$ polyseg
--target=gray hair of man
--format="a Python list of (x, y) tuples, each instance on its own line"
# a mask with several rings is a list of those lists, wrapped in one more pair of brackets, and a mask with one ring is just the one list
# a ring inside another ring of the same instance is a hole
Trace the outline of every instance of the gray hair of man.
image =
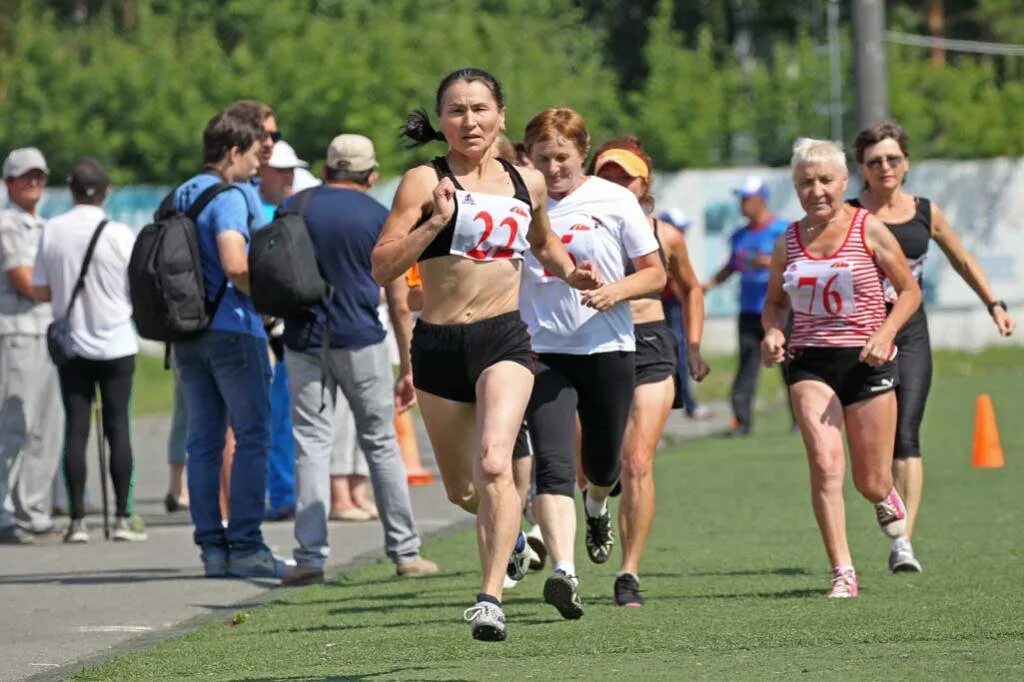
[(795, 173), (799, 167), (807, 165), (819, 165), (834, 164), (843, 174), (848, 176), (846, 157), (841, 145), (831, 140), (825, 140), (802, 137), (797, 139), (793, 146), (793, 154), (791, 162), (791, 170)]

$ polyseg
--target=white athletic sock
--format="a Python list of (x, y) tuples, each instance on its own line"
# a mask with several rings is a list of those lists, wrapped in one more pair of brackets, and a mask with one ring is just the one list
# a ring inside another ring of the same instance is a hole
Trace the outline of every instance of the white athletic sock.
[(595, 500), (588, 494), (585, 499), (585, 505), (586, 513), (589, 517), (594, 518), (601, 516), (604, 514), (607, 508), (607, 498), (600, 501)]
[(905, 537), (898, 537), (893, 540), (891, 548), (894, 551), (906, 549), (912, 551), (911, 541)]
[(553, 566), (553, 572), (562, 571), (568, 576), (576, 576), (574, 562), (564, 561), (556, 561)]

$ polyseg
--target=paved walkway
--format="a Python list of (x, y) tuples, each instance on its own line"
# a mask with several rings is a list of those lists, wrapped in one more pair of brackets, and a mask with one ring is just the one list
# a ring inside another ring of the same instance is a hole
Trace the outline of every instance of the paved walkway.
[[(0, 680), (57, 679), (69, 673), (68, 664), (97, 655), (140, 637), (156, 639), (190, 621), (222, 610), (228, 618), (236, 604), (261, 598), (274, 582), (202, 578), (188, 513), (166, 514), (161, 503), (166, 490), (165, 450), (167, 419), (147, 418), (136, 421), (134, 438), (137, 466), (136, 510), (146, 519), (150, 540), (142, 543), (116, 543), (102, 541), (101, 519), (91, 519), (92, 543), (80, 546), (66, 546), (57, 542), (29, 547), (0, 546)], [(384, 561), (380, 523), (331, 523), (332, 555), (329, 570), (336, 571), (361, 555), (373, 555)], [(469, 516), (448, 502), (439, 481), (431, 486), (411, 489), (419, 530), (425, 535), (470, 520)], [(724, 405), (715, 408), (715, 418), (699, 422), (687, 420), (680, 411), (673, 412), (666, 434), (670, 438), (692, 438), (723, 429), (726, 418)], [(291, 522), (264, 524), (265, 539), (275, 552), (290, 556), (293, 543)], [(425, 467), (437, 469), (418, 422)], [(99, 500), (98, 479), (93, 468), (90, 478), (92, 500)], [(94, 467), (95, 453), (87, 461)]]

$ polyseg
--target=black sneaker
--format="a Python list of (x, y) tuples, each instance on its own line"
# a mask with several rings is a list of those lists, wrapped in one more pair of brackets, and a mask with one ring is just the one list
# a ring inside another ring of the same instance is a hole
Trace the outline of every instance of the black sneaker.
[(610, 556), (614, 543), (614, 537), (610, 512), (610, 508), (606, 504), (604, 513), (597, 517), (592, 517), (586, 513), (586, 490), (583, 494), (586, 525), (585, 543), (588, 555), (591, 561), (597, 564), (605, 563)]
[(640, 591), (638, 579), (631, 574), (627, 573), (617, 577), (614, 584), (614, 602), (616, 606), (633, 607), (638, 607), (643, 605), (643, 598)]
[(582, 604), (578, 591), (578, 579), (574, 576), (569, 576), (560, 570), (554, 572), (545, 582), (543, 593), (545, 602), (554, 606), (565, 619), (579, 619), (583, 614)]

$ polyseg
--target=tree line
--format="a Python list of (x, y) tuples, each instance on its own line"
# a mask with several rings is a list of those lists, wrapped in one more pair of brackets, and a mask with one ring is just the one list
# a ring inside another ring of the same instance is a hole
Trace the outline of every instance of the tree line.
[[(698, 0), (278, 0), (274, 2), (171, 0), (4, 0), (0, 20), (0, 151), (31, 144), (41, 147), (58, 174), (81, 155), (95, 155), (109, 165), (115, 183), (171, 183), (194, 172), (200, 161), (200, 132), (211, 115), (235, 99), (257, 98), (274, 106), (284, 137), (309, 161), (321, 160), (330, 137), (342, 131), (360, 132), (375, 139), (384, 174), (397, 174), (432, 151), (404, 149), (396, 134), (407, 112), (418, 105), (431, 110), (438, 78), (455, 67), (473, 65), (495, 72), (506, 88), (509, 137), (518, 139), (528, 118), (546, 106), (570, 105), (585, 115), (596, 143), (609, 136), (635, 133), (643, 139), (660, 169), (788, 162), (792, 140), (799, 135), (829, 136), (830, 74), (824, 43), (825, 0)], [(927, 49), (888, 46), (890, 112), (910, 131), (916, 157), (969, 158), (1024, 154), (1024, 58), (948, 54), (940, 64)], [(1024, 42), (1024, 26), (1012, 0), (947, 0), (943, 6), (949, 36)], [(889, 28), (925, 32), (936, 1), (889, 2)], [(840, 25), (845, 138), (852, 138), (855, 106), (849, 16)]]

